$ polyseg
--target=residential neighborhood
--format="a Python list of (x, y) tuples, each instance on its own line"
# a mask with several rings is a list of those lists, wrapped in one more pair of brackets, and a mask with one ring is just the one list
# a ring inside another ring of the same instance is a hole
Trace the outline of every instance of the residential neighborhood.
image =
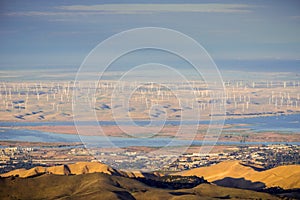
[[(246, 165), (252, 166), (259, 170), (266, 170), (281, 165), (300, 164), (300, 156), (299, 158), (300, 149), (299, 145), (278, 144), (274, 145), (246, 146), (234, 146), (226, 148), (221, 152), (215, 153), (211, 153), (203, 155), (198, 153), (185, 153), (178, 157), (175, 155), (156, 155), (150, 156), (142, 152), (125, 151), (121, 152), (113, 152), (96, 149), (90, 149), (88, 150), (83, 147), (78, 148), (66, 147), (47, 147), (43, 148), (29, 147), (2, 147), (0, 150), (0, 174), (14, 169), (23, 168), (30, 168), (36, 166), (49, 166), (74, 163), (82, 161), (100, 161), (113, 167), (117, 167), (121, 169), (134, 169), (143, 168), (147, 169), (147, 166), (160, 166), (159, 168), (150, 168), (147, 170), (156, 171), (160, 170), (167, 171), (180, 171), (200, 167), (213, 165), (228, 160), (239, 160)], [(163, 163), (169, 163), (168, 165), (162, 166)], [(90, 156), (92, 155), (96, 155), (96, 157)]]

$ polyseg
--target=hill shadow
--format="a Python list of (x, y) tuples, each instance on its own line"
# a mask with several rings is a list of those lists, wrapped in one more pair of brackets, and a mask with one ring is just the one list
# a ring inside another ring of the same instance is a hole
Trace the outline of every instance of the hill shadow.
[(264, 183), (260, 182), (253, 182), (249, 180), (243, 179), (245, 178), (237, 178), (225, 177), (225, 178), (211, 182), (219, 186), (234, 188), (245, 189), (249, 190), (253, 190), (257, 191), (266, 188), (266, 186)]
[(196, 176), (187, 176), (171, 175), (168, 175), (160, 177), (156, 176), (152, 177), (151, 176), (145, 177), (141, 177), (133, 178), (151, 187), (161, 188), (166, 189), (186, 189), (195, 187), (200, 184), (207, 183), (208, 183), (204, 178), (200, 178)]

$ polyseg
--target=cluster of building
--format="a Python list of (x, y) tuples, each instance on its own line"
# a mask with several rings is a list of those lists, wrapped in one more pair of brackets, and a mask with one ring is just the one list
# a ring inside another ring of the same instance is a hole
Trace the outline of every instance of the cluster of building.
[(300, 164), (300, 145), (291, 145), (285, 144), (287, 145), (273, 145), (251, 146), (244, 146), (236, 147), (228, 149), (221, 153), (212, 153), (203, 155), (196, 153), (185, 154), (181, 156), (173, 163), (169, 166), (165, 168), (165, 170), (174, 171), (179, 171), (194, 168), (213, 165), (223, 161), (232, 160), (239, 160), (248, 165), (250, 165), (259, 169), (269, 169), (281, 165), (296, 164)]
[(243, 146), (227, 148), (221, 152), (202, 155), (198, 153), (188, 153), (184, 154), (179, 157), (175, 155), (156, 155), (145, 154), (145, 152), (131, 151), (113, 152), (109, 149), (105, 151), (96, 148), (88, 150), (82, 147), (59, 147), (43, 148), (21, 147), (8, 147), (0, 149), (0, 173), (4, 173), (11, 170), (19, 168), (31, 168), (35, 166), (48, 166), (73, 163), (81, 161), (89, 161), (98, 160), (115, 168), (132, 170), (137, 169), (144, 169), (154, 171), (158, 170), (169, 171), (179, 171), (216, 164), (223, 161), (232, 160), (240, 160), (245, 164), (250, 165), (259, 169), (269, 169), (281, 165), (296, 164), (300, 164), (300, 145), (287, 145), (272, 145), (250, 146)]
[(81, 148), (74, 148), (67, 146), (56, 146), (42, 147), (44, 148), (38, 147), (24, 147), (19, 146), (15, 147), (4, 147), (0, 148), (0, 173), (4, 173), (12, 170), (22, 168), (29, 169), (36, 166), (51, 166), (55, 165), (73, 163), (81, 161), (90, 161), (91, 157), (85, 149)]
[[(223, 161), (232, 160), (239, 160), (246, 164), (262, 170), (272, 168), (281, 165), (296, 164), (300, 164), (300, 146), (298, 145), (281, 144), (279, 145), (241, 146), (227, 148), (221, 152), (217, 153), (211, 153), (203, 155), (198, 153), (188, 153), (184, 154), (179, 157), (176, 155), (162, 155), (148, 154), (144, 152), (130, 151), (114, 152), (106, 151), (102, 151), (98, 149), (93, 149), (89, 151), (97, 159), (113, 167), (120, 169), (145, 169), (151, 171), (159, 170), (168, 171), (179, 171), (216, 164)], [(83, 153), (83, 150), (79, 149), (75, 150), (70, 151), (77, 154)]]
[(19, 147), (11, 147), (1, 148), (0, 151), (0, 173), (6, 172), (17, 168), (28, 168), (32, 167), (32, 159), (30, 154), (34, 149), (30, 147), (21, 147), (17, 146)]
[(166, 155), (152, 154), (148, 154), (144, 152), (133, 152), (130, 151), (126, 152), (117, 152), (115, 153), (103, 152), (98, 156), (96, 156), (97, 159), (111, 166), (119, 169), (128, 170), (137, 170), (142, 169), (148, 171), (155, 171), (159, 170), (163, 167), (164, 167), (166, 163), (172, 163), (177, 157), (177, 155)]

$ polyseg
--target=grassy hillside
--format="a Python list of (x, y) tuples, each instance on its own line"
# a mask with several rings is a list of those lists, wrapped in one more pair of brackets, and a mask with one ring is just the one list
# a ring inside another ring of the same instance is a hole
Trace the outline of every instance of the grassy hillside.
[(268, 194), (246, 190), (226, 188), (208, 184), (202, 184), (190, 189), (177, 189), (179, 190), (162, 189), (148, 186), (134, 179), (114, 175), (110, 175), (102, 173), (88, 173), (90, 174), (72, 175), (62, 175), (46, 174), (30, 178), (10, 177), (0, 179), (0, 199), (29, 199), (33, 200), (38, 199), (59, 199), (63, 200), (70, 199), (74, 200), (85, 199), (139, 199), (147, 200), (148, 199), (222, 199), (226, 198), (239, 199), (277, 199), (277, 198)]
[(9, 173), (0, 174), (1, 177), (19, 176), (24, 178), (43, 174), (48, 174), (65, 175), (74, 174), (76, 175), (89, 173), (100, 172), (105, 173), (111, 175), (119, 175), (120, 173), (124, 173), (125, 176), (124, 172), (120, 172), (104, 164), (97, 162), (78, 162), (78, 163), (66, 165), (61, 165), (49, 167), (35, 167), (31, 169), (28, 170), (24, 169), (18, 169), (8, 172)]
[(213, 181), (221, 180), (227, 177), (234, 178), (243, 178), (252, 182), (259, 182), (263, 183), (268, 187), (280, 187), (284, 189), (289, 189), (300, 188), (300, 165), (295, 165), (281, 166), (271, 169), (264, 171), (256, 171), (252, 168), (247, 166), (242, 165), (239, 161), (226, 161), (212, 166), (197, 168), (181, 172), (176, 174), (185, 176), (189, 176), (193, 175), (203, 177), (210, 182), (215, 182)]
[[(226, 161), (213, 166), (205, 167), (184, 171), (175, 175), (164, 176), (158, 173), (126, 172), (116, 170), (104, 164), (95, 162), (82, 162), (74, 164), (64, 165), (49, 167), (37, 167), (27, 170), (23, 169), (19, 169), (0, 175), (0, 199), (88, 199), (277, 199), (278, 197), (269, 194), (280, 194), (282, 196), (291, 196), (296, 198), (300, 195), (298, 190), (282, 190), (285, 189), (300, 188), (300, 169), (298, 165), (283, 166), (260, 172), (256, 171), (252, 168), (241, 164), (237, 161)], [(265, 191), (269, 193), (257, 192), (250, 190)], [(209, 184), (206, 180), (213, 183)]]

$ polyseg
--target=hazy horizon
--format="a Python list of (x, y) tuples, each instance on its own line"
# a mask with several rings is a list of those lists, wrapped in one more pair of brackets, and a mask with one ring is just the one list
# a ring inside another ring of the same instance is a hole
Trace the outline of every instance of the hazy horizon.
[[(39, 4), (34, 0), (26, 1), (2, 1), (0, 9), (0, 40), (1, 44), (0, 53), (0, 70), (44, 70), (48, 71), (57, 68), (67, 70), (76, 71), (90, 51), (101, 42), (113, 35), (129, 29), (143, 27), (160, 27), (172, 29), (179, 31), (191, 37), (203, 46), (208, 52), (221, 70), (264, 72), (290, 72), (299, 73), (300, 61), (300, 18), (298, 1), (225, 1), (216, 0), (212, 2), (202, 1), (166, 1), (162, 4), (158, 1), (130, 1), (130, 4), (122, 1), (90, 1), (86, 2), (78, 1), (67, 2), (56, 1), (46, 2)], [(140, 60), (150, 60), (141, 54)], [(163, 55), (160, 59), (167, 59)]]

